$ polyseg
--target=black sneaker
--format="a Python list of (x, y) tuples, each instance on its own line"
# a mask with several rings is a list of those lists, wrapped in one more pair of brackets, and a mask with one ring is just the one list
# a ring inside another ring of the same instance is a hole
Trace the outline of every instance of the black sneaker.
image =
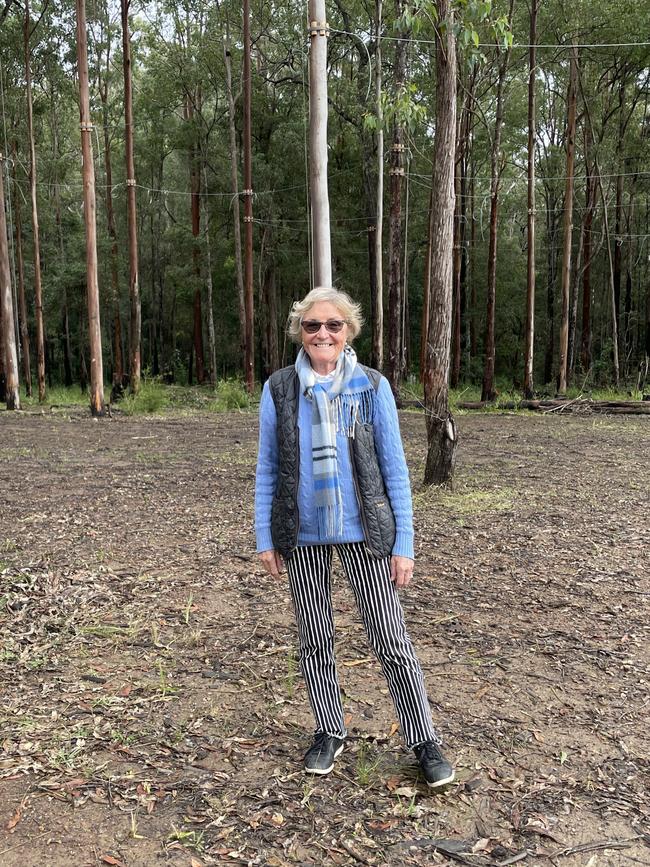
[(316, 735), (313, 744), (305, 755), (304, 762), (304, 768), (307, 773), (321, 775), (325, 775), (331, 772), (333, 768), (335, 758), (339, 756), (344, 747), (344, 740), (337, 737), (328, 735), (327, 733), (321, 732)]
[(452, 782), (455, 777), (455, 772), (452, 766), (443, 756), (439, 746), (434, 741), (429, 741), (414, 747), (414, 752), (417, 758), (428, 786), (432, 788), (442, 787)]

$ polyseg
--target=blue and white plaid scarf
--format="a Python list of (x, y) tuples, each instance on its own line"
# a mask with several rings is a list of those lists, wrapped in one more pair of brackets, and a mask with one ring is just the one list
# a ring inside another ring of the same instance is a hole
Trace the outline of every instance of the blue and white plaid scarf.
[(330, 389), (318, 382), (307, 353), (301, 348), (295, 364), (302, 392), (312, 403), (312, 450), (314, 491), (320, 538), (324, 540), (335, 538), (343, 534), (343, 510), (337, 458), (337, 433), (341, 432), (348, 438), (354, 437), (355, 424), (372, 422), (374, 406), (374, 389), (365, 373), (357, 364), (356, 352), (347, 345), (338, 359)]

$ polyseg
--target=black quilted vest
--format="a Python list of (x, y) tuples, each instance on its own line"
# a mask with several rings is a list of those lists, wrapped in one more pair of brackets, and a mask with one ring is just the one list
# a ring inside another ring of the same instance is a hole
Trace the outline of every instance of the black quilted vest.
[[(269, 386), (276, 410), (279, 468), (276, 489), (272, 504), (271, 533), (274, 546), (285, 558), (296, 548), (299, 528), (299, 518), (297, 500), (300, 452), (298, 422), (299, 381), (296, 369), (292, 366), (274, 372), (269, 379)], [(353, 474), (366, 546), (373, 556), (382, 558), (391, 554), (395, 539), (395, 520), (385, 488), (375, 449), (373, 424), (356, 424), (354, 437), (348, 440)], [(381, 374), (374, 369), (359, 365), (367, 375), (374, 388), (378, 388)]]

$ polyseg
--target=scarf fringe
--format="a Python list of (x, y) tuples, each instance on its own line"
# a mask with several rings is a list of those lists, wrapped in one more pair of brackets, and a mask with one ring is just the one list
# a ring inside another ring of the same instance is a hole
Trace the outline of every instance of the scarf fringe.
[(374, 406), (375, 392), (371, 385), (370, 389), (352, 394), (340, 394), (331, 403), (331, 409), (336, 431), (343, 434), (349, 438), (354, 438), (355, 424), (367, 424), (372, 423), (374, 412)]
[(343, 533), (343, 521), (342, 504), (337, 503), (333, 505), (326, 505), (317, 507), (317, 515), (319, 531), (319, 537), (322, 539), (341, 537)]

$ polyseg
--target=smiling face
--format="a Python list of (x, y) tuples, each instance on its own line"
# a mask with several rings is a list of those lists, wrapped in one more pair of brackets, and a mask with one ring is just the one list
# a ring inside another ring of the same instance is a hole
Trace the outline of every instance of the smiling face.
[[(315, 334), (310, 334), (301, 328), (302, 343), (304, 350), (308, 354), (313, 369), (320, 374), (327, 374), (334, 370), (338, 359), (345, 346), (348, 334), (348, 327), (346, 323), (338, 333), (329, 333), (323, 324)], [(336, 306), (328, 302), (316, 302), (302, 317), (303, 321), (314, 320), (324, 323), (329, 320), (344, 320), (343, 316)]]

